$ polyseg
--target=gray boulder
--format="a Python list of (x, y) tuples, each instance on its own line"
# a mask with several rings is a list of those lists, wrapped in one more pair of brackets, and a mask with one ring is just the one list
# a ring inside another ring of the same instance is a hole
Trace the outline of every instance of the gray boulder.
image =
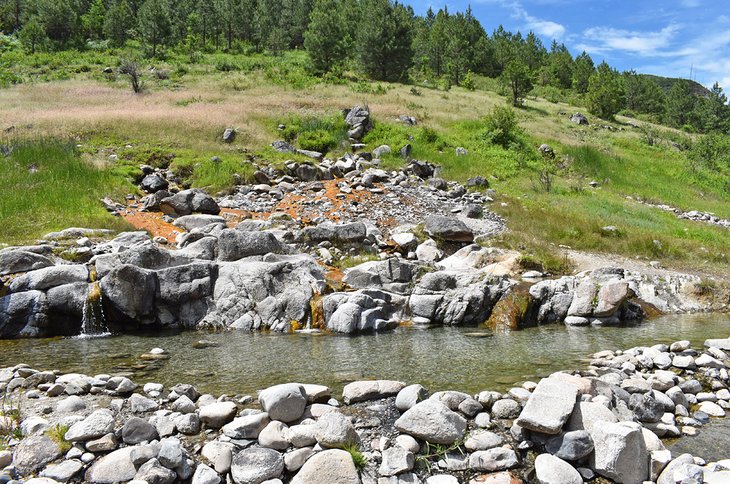
[(192, 479), (191, 484), (220, 484), (221, 479), (218, 473), (213, 469), (205, 464), (198, 464)]
[(516, 467), (519, 463), (516, 453), (511, 449), (499, 447), (483, 451), (479, 451), (472, 453), (469, 457), (469, 468), (474, 470), (492, 472), (502, 471)]
[(413, 453), (397, 445), (388, 448), (382, 451), (382, 461), (379, 470), (380, 475), (385, 476), (394, 476), (401, 473), (409, 471), (414, 468), (415, 458)]
[(23, 474), (29, 474), (39, 471), (49, 463), (61, 456), (62, 452), (57, 443), (45, 435), (28, 436), (21, 440), (19, 444), (15, 447), (13, 454), (13, 465)]
[(42, 477), (48, 478), (58, 482), (67, 482), (72, 480), (84, 468), (84, 464), (80, 461), (76, 460), (65, 460), (57, 464), (50, 465), (43, 470), (39, 475)]
[(236, 261), (243, 258), (271, 253), (279, 253), (283, 252), (283, 247), (276, 237), (270, 232), (244, 232), (233, 229), (227, 229), (222, 231), (218, 239), (218, 259), (222, 261)]
[(452, 217), (436, 216), (429, 216), (424, 220), (425, 226), (425, 231), (432, 237), (449, 242), (473, 242), (473, 232), (464, 223), (457, 219)]
[(322, 447), (329, 448), (341, 448), (350, 445), (359, 443), (360, 439), (352, 423), (349, 418), (337, 412), (331, 412), (321, 416), (317, 421), (315, 433), (317, 441)]
[(192, 215), (188, 215), (177, 218), (173, 223), (174, 225), (183, 229), (189, 232), (195, 229), (201, 229), (211, 224), (221, 224), (225, 225), (226, 221), (224, 218), (216, 215), (204, 214), (196, 214)]
[(150, 174), (145, 176), (142, 180), (140, 184), (140, 188), (145, 191), (149, 193), (154, 193), (163, 190), (167, 189), (169, 186), (169, 182), (162, 177), (156, 174)]
[(20, 250), (5, 250), (0, 252), (0, 276), (40, 269), (53, 266), (53, 262), (49, 258), (37, 253)]
[(618, 482), (635, 483), (646, 481), (649, 475), (649, 456), (643, 436), (640, 425), (632, 422), (626, 422), (614, 423), (602, 421), (595, 424), (590, 432), (595, 446), (591, 459), (591, 467), (600, 475)]
[(270, 419), (267, 413), (259, 413), (236, 418), (231, 422), (223, 426), (222, 429), (223, 434), (233, 439), (256, 439), (262, 430), (267, 426), (270, 421)]
[(583, 484), (583, 479), (578, 471), (572, 466), (563, 460), (550, 454), (540, 454), (535, 461), (535, 471), (537, 482), (541, 484)]
[(273, 386), (261, 391), (259, 395), (259, 401), (264, 411), (268, 413), (271, 419), (286, 422), (291, 422), (297, 420), (303, 415), (307, 402), (306, 394), (302, 385), (294, 383), (287, 383)]
[(284, 468), (284, 463), (283, 456), (275, 450), (262, 448), (249, 448), (236, 453), (233, 457), (231, 468), (231, 477), (236, 484), (259, 484), (267, 480), (279, 478), (283, 474)]
[(166, 214), (172, 216), (183, 216), (198, 213), (217, 215), (220, 213), (220, 208), (213, 198), (203, 191), (199, 189), (191, 189), (182, 191), (160, 201), (160, 209)]
[(155, 426), (151, 424), (147, 421), (138, 417), (132, 417), (127, 420), (122, 428), (122, 439), (127, 444), (137, 444), (146, 441), (151, 441), (159, 437)]
[(593, 451), (594, 445), (591, 437), (588, 431), (582, 430), (566, 432), (547, 441), (544, 448), (551, 454), (561, 459), (569, 461), (577, 461), (587, 456)]
[(14, 338), (20, 336), (36, 337), (41, 335), (43, 328), (47, 328), (50, 324), (46, 294), (40, 291), (29, 291), (25, 292), (15, 293), (0, 297), (0, 338)]
[(435, 400), (429, 399), (417, 404), (402, 415), (394, 424), (397, 429), (405, 433), (432, 443), (449, 445), (462, 438), (466, 429), (466, 420), (458, 414), (452, 411), (444, 404)]
[(351, 456), (348, 452), (338, 449), (333, 449), (317, 453), (308, 459), (291, 481), (291, 484), (316, 484), (327, 483), (350, 484), (360, 484), (360, 478)]
[(149, 484), (171, 484), (176, 481), (177, 475), (174, 471), (165, 467), (155, 458), (153, 458), (141, 465), (135, 476), (135, 480), (143, 481)]
[(236, 404), (232, 402), (217, 402), (212, 404), (203, 406), (199, 411), (200, 420), (210, 428), (220, 428), (231, 421), (232, 421), (236, 414), (237, 410)]
[(555, 379), (546, 378), (541, 380), (527, 402), (516, 422), (521, 427), (538, 432), (549, 434), (558, 434), (572, 413), (577, 401), (578, 390), (574, 385)]
[(414, 384), (405, 387), (397, 393), (395, 404), (397, 409), (402, 412), (407, 411), (418, 403), (428, 398), (429, 394), (427, 390), (420, 384)]
[(83, 442), (101, 437), (109, 433), (114, 431), (114, 418), (108, 410), (96, 410), (86, 418), (72, 425), (64, 436), (64, 439), (71, 442)]
[(86, 482), (90, 482), (102, 484), (111, 484), (128, 481), (134, 479), (137, 472), (137, 470), (131, 458), (131, 453), (135, 447), (124, 447), (98, 459), (93, 464), (87, 471), (85, 475)]
[(47, 290), (53, 287), (63, 285), (88, 282), (89, 276), (89, 269), (84, 265), (61, 265), (30, 271), (23, 275), (12, 280), (8, 287), (11, 292), (20, 292), (34, 290)]
[(389, 380), (377, 380), (373, 381), (359, 381), (350, 383), (344, 387), (342, 396), (345, 403), (348, 404), (371, 400), (384, 398), (395, 395), (405, 388), (405, 384), (401, 382)]
[(118, 319), (145, 322), (152, 322), (155, 308), (154, 299), (157, 288), (157, 279), (154, 273), (128, 264), (124, 264), (111, 270), (101, 281), (100, 285), (107, 314), (114, 320)]

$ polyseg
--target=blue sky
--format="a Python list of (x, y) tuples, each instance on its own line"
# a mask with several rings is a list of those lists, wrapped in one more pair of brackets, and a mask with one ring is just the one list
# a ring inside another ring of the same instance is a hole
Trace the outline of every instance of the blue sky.
[(710, 87), (717, 80), (726, 91), (730, 91), (730, 15), (725, 15), (724, 1), (698, 0), (606, 0), (602, 1), (580, 0), (440, 0), (424, 1), (404, 0), (422, 15), (430, 5), (435, 10), (447, 6), (451, 11), (464, 10), (470, 3), (475, 14), (489, 33), (501, 23), (508, 30), (526, 32), (532, 30), (541, 37), (547, 48), (553, 38), (564, 43), (575, 56), (585, 49), (597, 63), (603, 60), (620, 70), (634, 69), (638, 72), (673, 77), (691, 78)]

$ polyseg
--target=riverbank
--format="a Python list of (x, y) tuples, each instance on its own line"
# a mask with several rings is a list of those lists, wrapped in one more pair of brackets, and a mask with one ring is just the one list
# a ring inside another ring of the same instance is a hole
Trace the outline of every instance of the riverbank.
[[(702, 426), (730, 409), (728, 358), (730, 339), (707, 340), (704, 348), (692, 348), (688, 341), (595, 353), (587, 369), (560, 373), (498, 393), (487, 389), (472, 395), (453, 390), (431, 393), (421, 385), (389, 380), (351, 382), (336, 396), (324, 385), (291, 383), (275, 385), (253, 395), (202, 395), (190, 384), (163, 385), (149, 382), (141, 387), (125, 377), (39, 371), (20, 365), (0, 371), (0, 381), (5, 389), (3, 421), (9, 447), (0, 455), (7, 477), (26, 478), (38, 474), (58, 482), (112, 482), (127, 481), (217, 483), (230, 478), (236, 483), (287, 482), (347, 482), (380, 483), (413, 482), (533, 482), (556, 483), (581, 482), (600, 476), (618, 482), (679, 482), (687, 476), (721, 483), (730, 473), (727, 461), (706, 464), (700, 456), (671, 455), (659, 438), (689, 436), (702, 432)], [(164, 350), (152, 350), (148, 358), (165, 358)]]

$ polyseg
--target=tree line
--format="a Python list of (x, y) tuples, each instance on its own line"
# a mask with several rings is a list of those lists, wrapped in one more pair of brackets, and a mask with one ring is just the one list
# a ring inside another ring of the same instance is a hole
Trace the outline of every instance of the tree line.
[(434, 82), (473, 89), (475, 74), (500, 79), (515, 105), (519, 105), (535, 87), (549, 87), (579, 95), (592, 113), (607, 119), (622, 111), (647, 116), (671, 126), (701, 132), (727, 132), (730, 122), (730, 109), (721, 87), (717, 83), (711, 90), (698, 93), (691, 82), (679, 80), (665, 91), (654, 78), (631, 71), (620, 73), (605, 62), (596, 65), (585, 51), (574, 57), (564, 44), (555, 41), (547, 48), (533, 31), (525, 35), (508, 31), (500, 26), (489, 35), (469, 7), (463, 13), (429, 9), (424, 16), (417, 16), (411, 7), (391, 0), (0, 0), (0, 30), (18, 37), (28, 51), (82, 49), (97, 45), (120, 47), (131, 41), (139, 42), (144, 54), (152, 57), (164, 55), (171, 48), (193, 54), (211, 51), (281, 53), (292, 48), (308, 51), (312, 72), (319, 75), (337, 75), (352, 68), (375, 80)]

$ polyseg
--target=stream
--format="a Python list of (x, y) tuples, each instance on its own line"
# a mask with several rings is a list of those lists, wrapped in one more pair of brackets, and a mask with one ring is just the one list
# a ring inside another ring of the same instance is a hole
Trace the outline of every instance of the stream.
[[(699, 349), (706, 338), (722, 338), (730, 336), (730, 315), (704, 314), (661, 317), (635, 325), (615, 327), (567, 327), (563, 325), (550, 325), (502, 334), (492, 334), (476, 328), (442, 327), (427, 329), (403, 327), (388, 333), (352, 336), (311, 333), (279, 334), (226, 332), (208, 333), (193, 331), (130, 335), (115, 335), (98, 338), (65, 338), (0, 341), (0, 367), (23, 363), (38, 369), (52, 369), (89, 374), (107, 373), (128, 375), (139, 383), (153, 381), (165, 384), (192, 383), (201, 391), (217, 394), (249, 394), (273, 384), (295, 381), (328, 385), (337, 393), (350, 381), (362, 379), (393, 379), (411, 383), (420, 383), (433, 392), (450, 389), (473, 393), (485, 390), (504, 391), (527, 380), (536, 380), (555, 371), (586, 368), (591, 354), (604, 349), (620, 349), (686, 339)], [(152, 360), (140, 357), (155, 347), (163, 348), (170, 355), (168, 359)], [(200, 339), (217, 346), (199, 349), (194, 347)]]

